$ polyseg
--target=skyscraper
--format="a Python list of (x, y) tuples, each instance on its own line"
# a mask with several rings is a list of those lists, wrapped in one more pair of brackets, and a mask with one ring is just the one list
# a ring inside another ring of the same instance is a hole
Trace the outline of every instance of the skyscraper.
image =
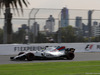
[(88, 37), (89, 32), (88, 29), (88, 25), (85, 25), (83, 22), (82, 24), (83, 28), (82, 26), (83, 31), (83, 35), (84, 37)]
[(32, 27), (32, 31), (35, 36), (38, 36), (39, 30), (39, 24), (36, 22), (35, 22)]
[(98, 25), (98, 23), (99, 22), (95, 21), (93, 23), (94, 27), (96, 25)]
[(65, 7), (64, 7), (61, 12), (61, 22), (60, 27), (65, 27), (69, 25), (69, 10)]
[(28, 30), (30, 28), (26, 25), (28, 24), (22, 24), (20, 28), (18, 28), (18, 31), (23, 29), (24, 30)]
[(92, 36), (91, 31), (92, 33), (91, 29), (92, 23), (92, 15), (93, 11), (91, 10), (89, 10), (88, 13), (88, 26), (89, 30), (88, 28), (89, 32), (89, 37), (91, 37)]
[(82, 17), (76, 17), (76, 25), (75, 26), (80, 29), (82, 29)]
[(48, 19), (47, 21), (46, 19), (46, 25), (44, 26), (44, 30), (45, 30), (49, 32), (54, 32), (55, 20), (51, 14), (49, 18)]

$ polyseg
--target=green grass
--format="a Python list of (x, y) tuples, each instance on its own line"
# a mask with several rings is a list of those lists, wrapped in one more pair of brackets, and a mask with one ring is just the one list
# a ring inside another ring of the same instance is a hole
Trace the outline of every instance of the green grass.
[(4, 65), (0, 65), (0, 75), (92, 75), (90, 74), (95, 75), (100, 75), (100, 61), (82, 61), (84, 62), (80, 61), (82, 62), (56, 62), (40, 63), (29, 63), (25, 64), (27, 63), (23, 64), (12, 64)]

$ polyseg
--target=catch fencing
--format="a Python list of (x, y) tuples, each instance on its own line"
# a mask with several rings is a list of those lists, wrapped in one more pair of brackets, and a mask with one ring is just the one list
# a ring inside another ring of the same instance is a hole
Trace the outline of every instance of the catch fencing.
[[(63, 13), (65, 14), (64, 16), (66, 19), (66, 25), (71, 26), (76, 30), (74, 34), (71, 34), (75, 36), (71, 37), (71, 35), (68, 35), (72, 33), (67, 34), (65, 31), (63, 35), (63, 31), (60, 29), (63, 25), (62, 23), (64, 19), (61, 18), (63, 18), (62, 15), (62, 9), (64, 8), (60, 9), (55, 9), (39, 8), (35, 8), (31, 9), (23, 9), (23, 13), (22, 14), (20, 8), (19, 10), (19, 14), (16, 10), (15, 13), (12, 9), (13, 16), (12, 20), (13, 30), (13, 43), (25, 43), (25, 40), (28, 39), (27, 42), (30, 43), (46, 43), (51, 42), (50, 39), (51, 39), (55, 40), (52, 42), (59, 43), (76, 42), (86, 42), (90, 41), (86, 39), (84, 40), (80, 40), (85, 38), (83, 37), (91, 38), (91, 29), (90, 29), (87, 27), (85, 32), (82, 31), (84, 30), (81, 30), (83, 26), (84, 24), (84, 26), (88, 26), (90, 24), (91, 26), (96, 25), (98, 24), (99, 26), (100, 20), (100, 10), (94, 10), (78, 9), (65, 9), (67, 10)], [(4, 24), (4, 16), (5, 10), (2, 10), (0, 18), (0, 28), (4, 29), (3, 28)], [(77, 28), (81, 29), (77, 31)], [(25, 31), (20, 31), (22, 29)], [(53, 20), (49, 19), (52, 18), (53, 18)], [(90, 12), (91, 14), (89, 14), (89, 10)], [(3, 43), (3, 41), (0, 42)], [(52, 26), (49, 25), (51, 24)], [(84, 37), (83, 35), (84, 32)], [(90, 15), (90, 17), (88, 16)], [(71, 32), (70, 30), (69, 32)], [(81, 34), (82, 32), (82, 36)], [(16, 37), (17, 35), (17, 39)], [(2, 37), (3, 39), (3, 36)], [(70, 37), (67, 37), (68, 36)]]

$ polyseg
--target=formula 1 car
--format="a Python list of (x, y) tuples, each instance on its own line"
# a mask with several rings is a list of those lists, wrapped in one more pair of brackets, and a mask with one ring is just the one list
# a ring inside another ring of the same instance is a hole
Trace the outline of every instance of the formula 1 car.
[(32, 52), (21, 52), (17, 55), (19, 56), (11, 57), (9, 58), (12, 60), (26, 60), (31, 61), (37, 59), (63, 59), (72, 60), (75, 56), (74, 51), (76, 50), (73, 48), (65, 48), (65, 46), (61, 46), (63, 47), (47, 47), (43, 50)]

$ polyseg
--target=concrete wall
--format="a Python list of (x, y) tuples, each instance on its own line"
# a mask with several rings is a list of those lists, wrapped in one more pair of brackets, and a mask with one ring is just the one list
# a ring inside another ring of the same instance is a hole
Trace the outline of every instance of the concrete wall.
[(98, 43), (48, 43), (34, 44), (1, 44), (0, 47), (0, 55), (12, 55), (17, 54), (22, 51), (24, 52), (27, 51), (31, 51), (40, 50), (45, 48), (45, 46), (66, 46), (66, 48), (74, 48), (77, 50), (74, 52), (100, 52), (100, 42)]

